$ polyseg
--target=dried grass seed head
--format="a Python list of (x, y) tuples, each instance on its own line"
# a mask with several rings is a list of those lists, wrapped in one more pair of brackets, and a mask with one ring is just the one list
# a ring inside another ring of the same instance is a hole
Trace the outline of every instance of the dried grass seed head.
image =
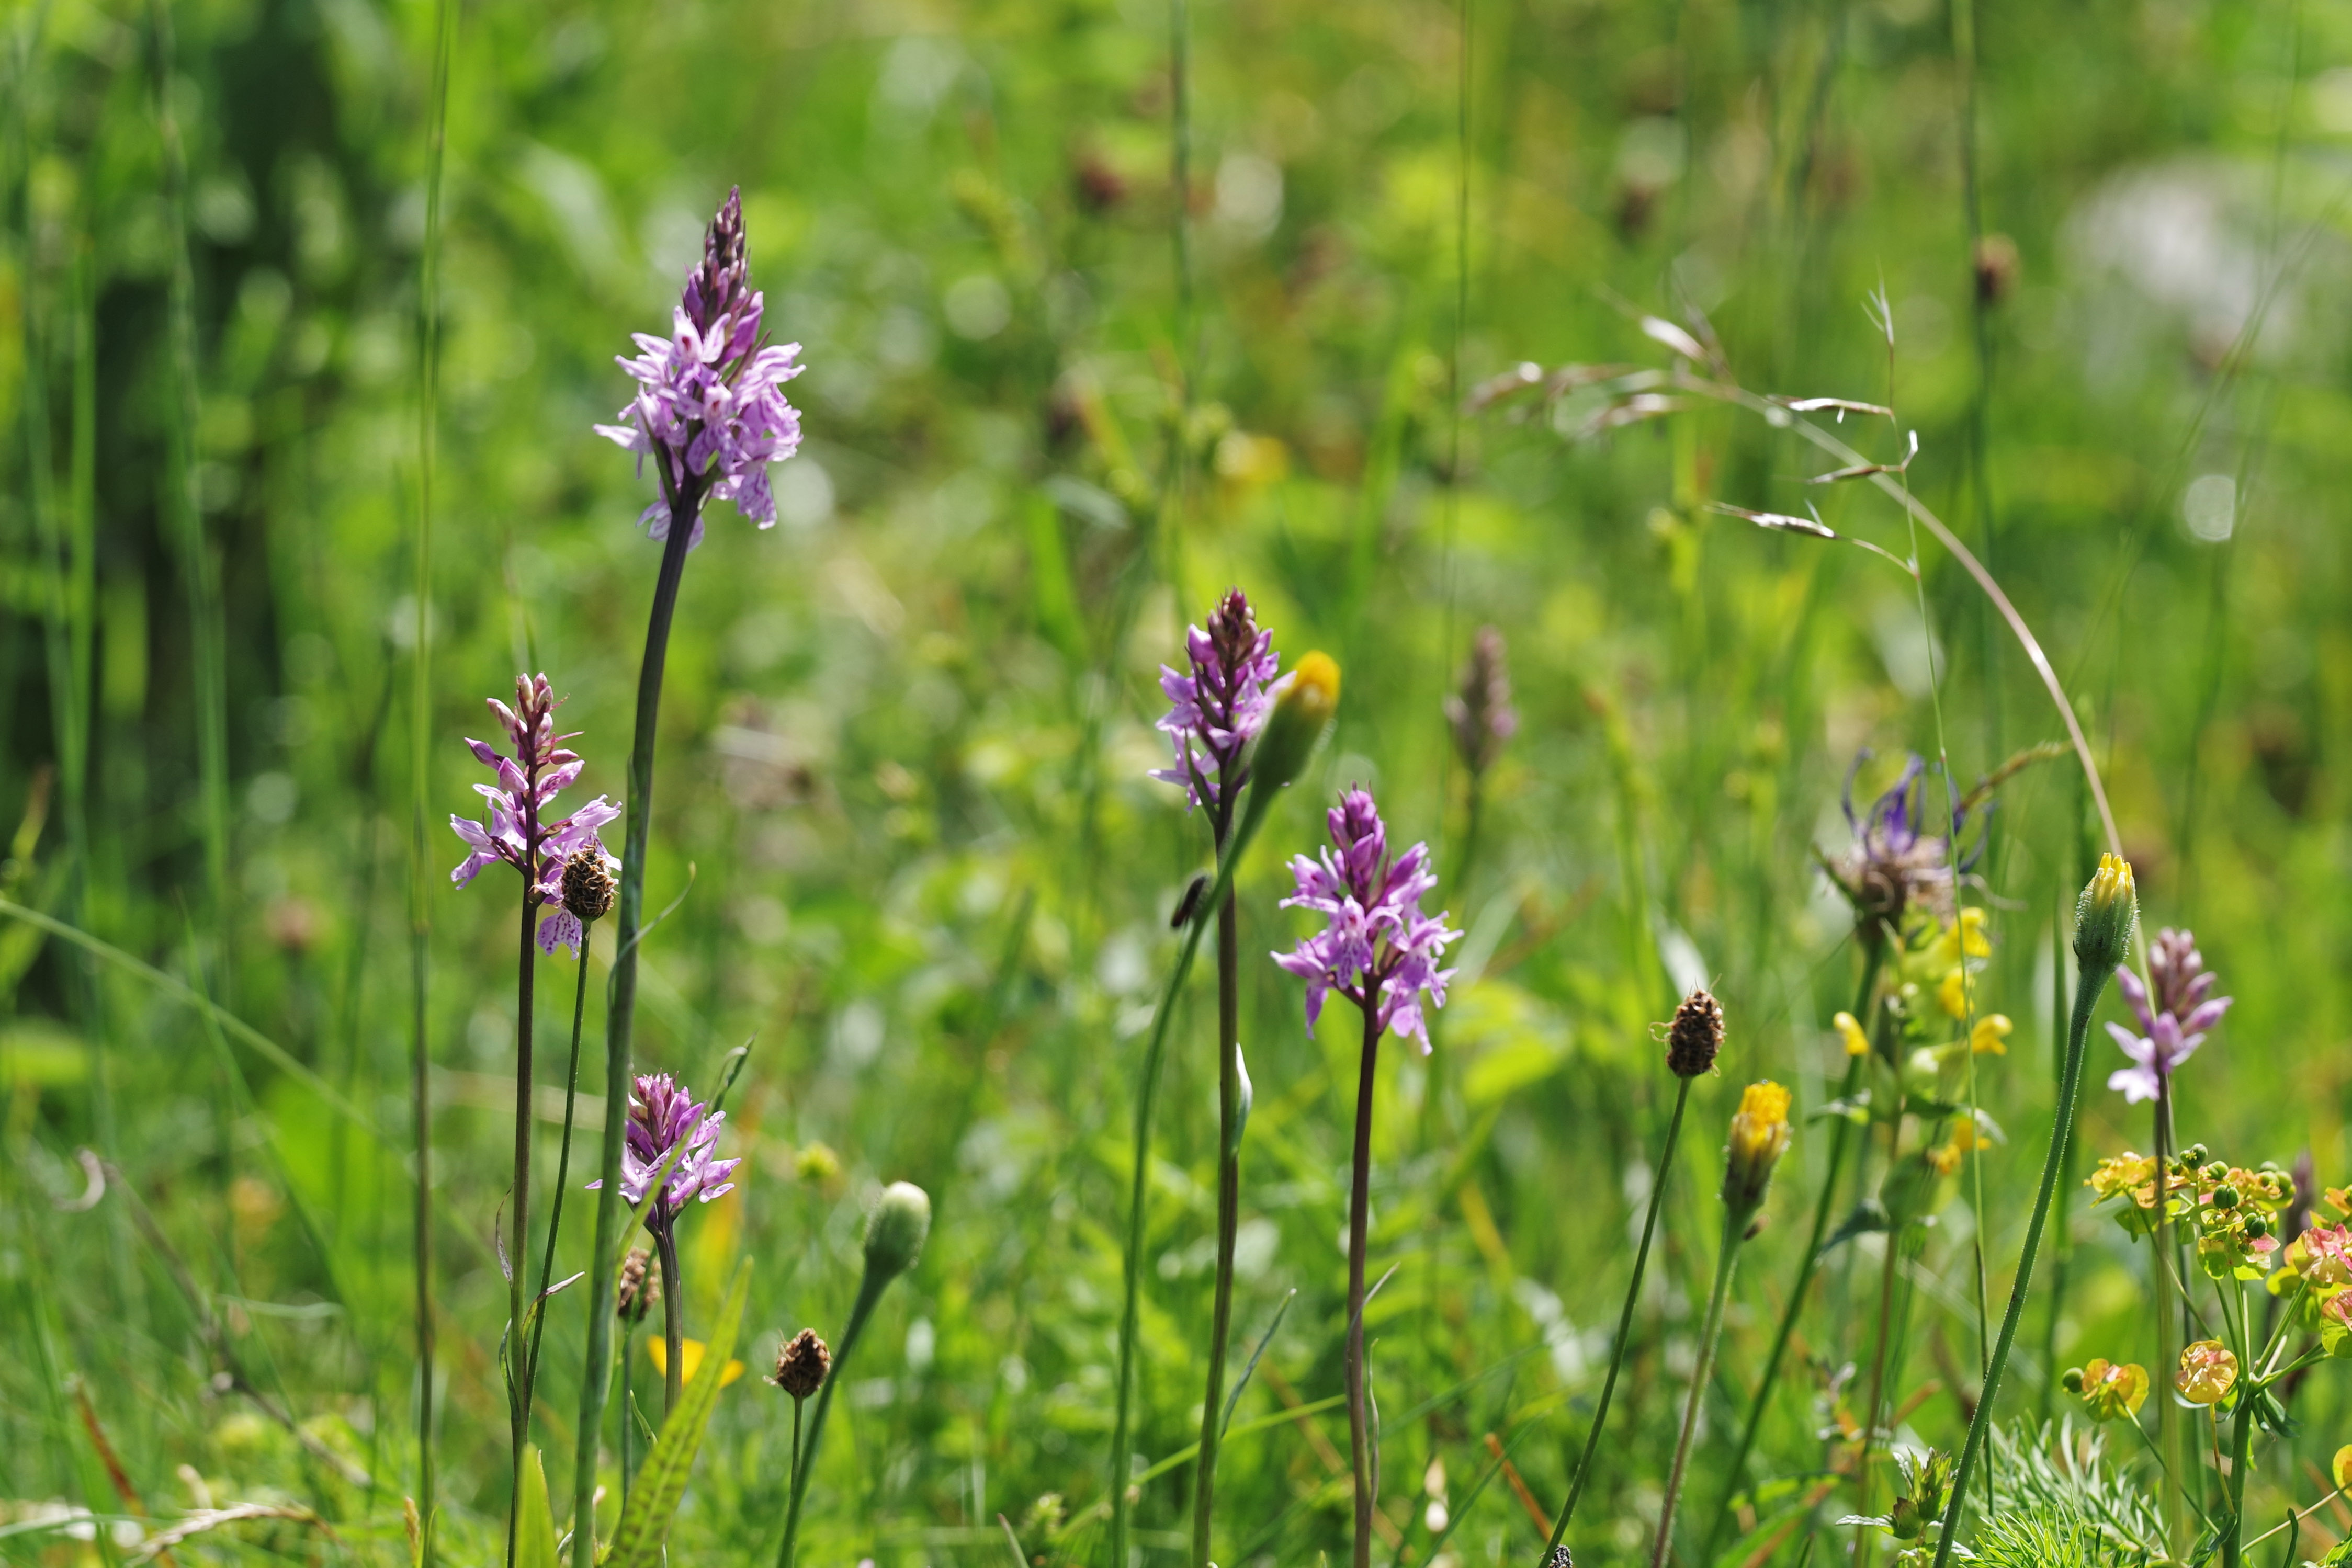
[(1675, 1076), (1685, 1079), (1695, 1078), (1712, 1071), (1725, 1040), (1724, 1016), (1720, 1004), (1703, 988), (1693, 989), (1679, 1006), (1667, 1030), (1667, 1066)]
[(630, 1249), (623, 1263), (615, 1305), (616, 1313), (621, 1320), (632, 1325), (641, 1322), (652, 1306), (660, 1301), (659, 1276), (651, 1269), (649, 1253), (644, 1249)]
[(780, 1348), (772, 1382), (793, 1400), (803, 1400), (817, 1391), (831, 1371), (832, 1354), (826, 1343), (811, 1329), (804, 1328)]

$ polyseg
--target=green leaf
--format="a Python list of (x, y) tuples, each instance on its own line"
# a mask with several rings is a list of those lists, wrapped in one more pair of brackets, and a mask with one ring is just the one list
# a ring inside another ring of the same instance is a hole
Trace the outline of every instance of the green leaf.
[(667, 1530), (682, 1499), (691, 1469), (718, 1397), (720, 1382), (740, 1331), (751, 1263), (748, 1258), (739, 1267), (714, 1333), (697, 1373), (664, 1424), (652, 1450), (640, 1469), (611, 1548), (604, 1560), (609, 1568), (661, 1568)]
[(522, 1490), (519, 1500), (516, 1529), (515, 1568), (561, 1568), (557, 1549), (556, 1531), (540, 1450), (534, 1446), (526, 1448)]

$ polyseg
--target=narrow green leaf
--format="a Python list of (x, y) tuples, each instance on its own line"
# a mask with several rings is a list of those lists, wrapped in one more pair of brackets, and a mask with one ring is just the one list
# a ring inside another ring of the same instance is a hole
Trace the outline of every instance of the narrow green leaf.
[(526, 1450), (521, 1497), (518, 1500), (514, 1568), (561, 1568), (557, 1547), (557, 1537), (541, 1452), (534, 1445)]
[(739, 1267), (714, 1333), (698, 1370), (675, 1409), (666, 1420), (652, 1450), (638, 1473), (625, 1512), (605, 1561), (608, 1568), (661, 1568), (666, 1533), (682, 1497), (719, 1390), (719, 1385), (738, 1336), (747, 1292), (751, 1262), (747, 1258)]

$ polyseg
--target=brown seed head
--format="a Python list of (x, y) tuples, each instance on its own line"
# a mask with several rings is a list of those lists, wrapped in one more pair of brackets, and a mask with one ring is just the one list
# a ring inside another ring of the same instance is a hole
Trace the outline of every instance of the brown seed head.
[(584, 924), (591, 924), (610, 913), (615, 901), (616, 887), (603, 853), (592, 845), (577, 852), (565, 862), (562, 882), (563, 904), (568, 912)]
[(615, 1312), (622, 1321), (633, 1325), (642, 1322), (651, 1307), (661, 1299), (658, 1275), (651, 1270), (649, 1254), (644, 1249), (631, 1249), (622, 1266)]
[(1977, 241), (1972, 259), (1978, 298), (1987, 305), (1997, 305), (2016, 288), (2021, 270), (2021, 259), (2016, 244), (2003, 233), (1986, 234)]
[(805, 1328), (781, 1347), (772, 1382), (795, 1401), (804, 1400), (818, 1390), (829, 1374), (833, 1357), (827, 1345), (813, 1330)]
[(1724, 1041), (1725, 1030), (1722, 1008), (1704, 988), (1694, 989), (1680, 1005), (1669, 1027), (1667, 1041), (1667, 1064), (1674, 1074), (1685, 1080), (1711, 1071)]

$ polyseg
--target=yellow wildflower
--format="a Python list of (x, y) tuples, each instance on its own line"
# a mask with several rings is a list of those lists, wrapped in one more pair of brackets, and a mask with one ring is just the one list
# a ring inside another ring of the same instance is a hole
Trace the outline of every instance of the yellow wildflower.
[(1866, 1055), (1870, 1048), (1867, 1035), (1858, 1019), (1852, 1012), (1839, 1011), (1833, 1019), (1833, 1026), (1839, 1034), (1848, 1056), (1857, 1058)]
[(1990, 1054), (2006, 1055), (2005, 1039), (2013, 1031), (2013, 1023), (2005, 1015), (1995, 1013), (1981, 1018), (1973, 1028), (1969, 1042), (1972, 1054), (1979, 1055)]

